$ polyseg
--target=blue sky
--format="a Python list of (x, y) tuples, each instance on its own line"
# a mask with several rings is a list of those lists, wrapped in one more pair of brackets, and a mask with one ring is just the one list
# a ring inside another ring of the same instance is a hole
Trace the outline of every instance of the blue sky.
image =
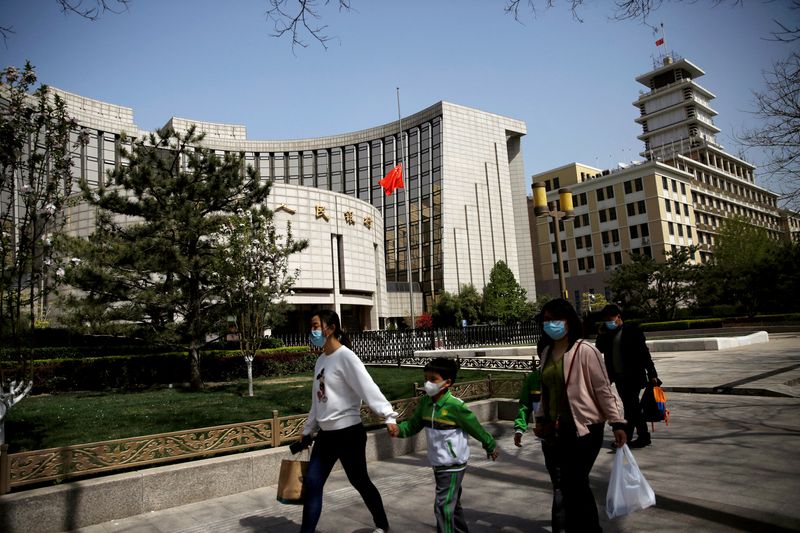
[[(352, 0), (353, 11), (341, 13), (331, 7), (323, 11), (328, 35), (336, 37), (326, 50), (308, 38), (309, 47), (292, 50), (290, 40), (271, 37), (272, 25), (265, 20), (266, 0), (213, 1), (209, 0), (132, 0), (129, 12), (105, 15), (96, 23), (61, 13), (55, 0), (3, 0), (0, 4), (0, 26), (12, 26), (14, 32), (0, 51), (0, 64), (21, 66), (27, 58), (34, 64), (42, 82), (89, 97), (133, 108), (136, 125), (151, 131), (174, 117), (246, 125), (249, 139), (290, 139), (331, 135), (375, 126), (397, 119), (395, 88), (400, 86), (402, 113), (407, 116), (442, 99), (526, 121), (529, 132), (522, 142), (527, 176), (574, 161), (605, 168), (638, 158), (640, 127), (633, 122), (639, 111), (632, 105), (641, 87), (633, 78), (651, 69), (656, 52), (652, 30), (636, 22), (612, 22), (611, 1), (589, 1), (578, 23), (564, 4), (532, 15), (523, 11), (523, 25), (503, 12), (504, 1)], [(776, 19), (791, 24), (799, 14), (785, 2), (746, 1), (743, 7), (703, 1), (667, 4), (651, 16), (651, 23), (665, 23), (667, 48), (694, 62), (708, 73), (697, 81), (717, 95), (715, 124), (723, 130), (717, 140), (731, 152), (739, 153), (734, 134), (755, 125), (752, 91), (763, 87), (763, 70), (790, 53), (789, 45), (767, 41)], [(765, 157), (759, 152), (746, 152), (746, 157), (757, 165)]]

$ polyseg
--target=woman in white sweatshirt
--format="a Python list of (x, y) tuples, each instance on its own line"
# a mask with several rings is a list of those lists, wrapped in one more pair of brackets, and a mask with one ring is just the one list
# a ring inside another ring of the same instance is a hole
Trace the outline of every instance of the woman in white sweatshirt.
[(361, 422), (360, 411), (362, 400), (375, 412), (384, 417), (391, 430), (396, 424), (397, 414), (376, 385), (360, 360), (349, 347), (349, 340), (342, 330), (339, 316), (332, 310), (322, 310), (312, 317), (310, 340), (315, 347), (322, 348), (322, 353), (315, 364), (311, 411), (303, 431), (303, 442), (310, 445), (312, 433), (317, 432), (307, 473), (304, 479), (305, 499), (301, 533), (313, 533), (321, 515), (323, 487), (336, 461), (340, 461), (349, 481), (359, 492), (372, 515), (377, 533), (388, 531), (388, 522), (380, 494), (369, 478), (365, 454), (367, 435)]

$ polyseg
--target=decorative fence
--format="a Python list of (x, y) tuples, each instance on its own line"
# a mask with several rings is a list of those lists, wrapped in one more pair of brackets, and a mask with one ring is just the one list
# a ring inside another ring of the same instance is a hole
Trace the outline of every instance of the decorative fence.
[[(50, 481), (58, 482), (80, 477), (221, 454), (267, 447), (277, 447), (300, 439), (303, 427), (307, 419), (307, 415), (280, 416), (276, 409), (270, 419), (138, 437), (9, 454), (0, 453), (0, 490), (7, 492), (12, 489)], [(522, 381), (518, 378), (497, 380), (490, 377), (486, 380), (456, 383), (451, 390), (457, 396), (466, 401), (495, 397), (517, 398)], [(402, 420), (412, 414), (419, 400), (417, 396), (391, 402)], [(365, 405), (362, 409), (362, 418), (366, 426), (374, 426), (382, 422)]]
[[(523, 345), (536, 346), (542, 334), (540, 327), (534, 322), (510, 325), (480, 325), (456, 328), (426, 330), (370, 331), (349, 333), (353, 350), (366, 364), (377, 364), (416, 365), (424, 364), (428, 360), (414, 357), (414, 352), (439, 349), (457, 349), (498, 346)], [(468, 368), (520, 370), (531, 370), (531, 361), (516, 360), (468, 358), (460, 359), (461, 367)], [(308, 345), (307, 335), (301, 334), (275, 335), (286, 345)]]

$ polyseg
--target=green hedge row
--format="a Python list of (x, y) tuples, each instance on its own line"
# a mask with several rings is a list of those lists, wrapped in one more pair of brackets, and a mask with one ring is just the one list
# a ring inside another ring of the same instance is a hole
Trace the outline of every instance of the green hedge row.
[[(173, 383), (184, 383), (188, 381), (190, 367), (188, 355), (185, 351), (168, 353), (95, 358), (38, 360), (33, 363), (34, 390), (37, 394), (62, 391), (119, 389), (130, 390)], [(253, 362), (253, 378), (300, 373), (312, 371), (317, 357), (304, 347), (289, 347), (258, 352)], [(243, 357), (237, 351), (203, 351), (201, 355), (201, 374), (205, 382), (232, 381), (246, 378), (246, 365)]]
[(719, 328), (723, 327), (723, 320), (720, 318), (709, 318), (705, 319), (684, 320), (664, 322), (652, 322), (640, 324), (640, 328), (644, 331), (686, 330), (690, 329)]

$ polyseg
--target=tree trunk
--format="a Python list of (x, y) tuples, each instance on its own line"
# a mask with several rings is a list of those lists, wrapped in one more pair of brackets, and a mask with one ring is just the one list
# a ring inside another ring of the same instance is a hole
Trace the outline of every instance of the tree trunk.
[(248, 382), (248, 393), (249, 397), (254, 397), (253, 388), (253, 374), (252, 370), (253, 362), (252, 364), (253, 358), (248, 356), (246, 359), (247, 368)]
[(200, 368), (200, 353), (198, 347), (191, 343), (189, 348), (190, 368), (190, 386), (192, 390), (201, 390), (204, 386), (201, 375)]

